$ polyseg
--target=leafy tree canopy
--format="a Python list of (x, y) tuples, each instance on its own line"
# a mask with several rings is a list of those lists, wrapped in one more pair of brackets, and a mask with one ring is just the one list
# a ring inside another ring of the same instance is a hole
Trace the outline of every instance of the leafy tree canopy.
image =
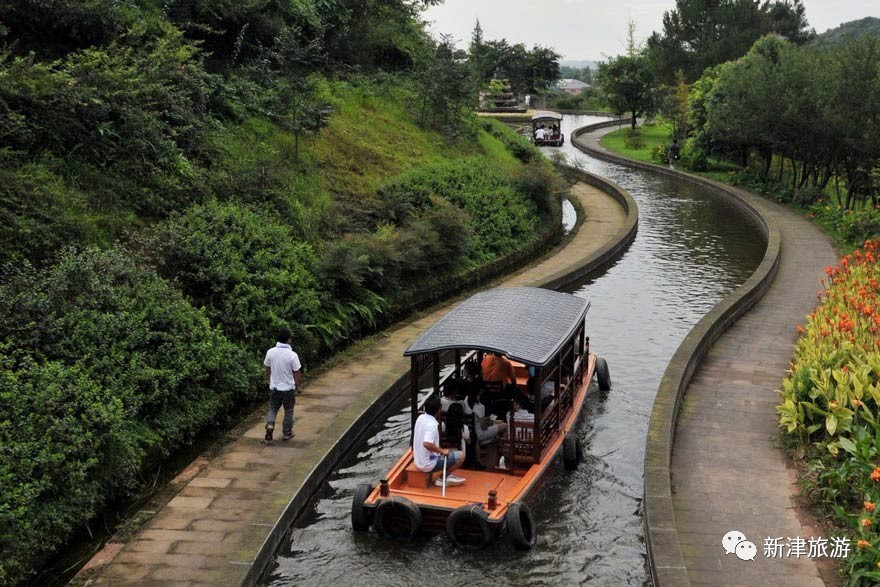
[(767, 34), (777, 34), (797, 44), (804, 44), (816, 35), (809, 27), (801, 0), (699, 0), (677, 0), (675, 9), (664, 13), (662, 32), (654, 32), (647, 41), (648, 56), (655, 71), (662, 82), (673, 85), (677, 69), (683, 69), (687, 81), (697, 80), (706, 68), (738, 58), (745, 54), (757, 39)]

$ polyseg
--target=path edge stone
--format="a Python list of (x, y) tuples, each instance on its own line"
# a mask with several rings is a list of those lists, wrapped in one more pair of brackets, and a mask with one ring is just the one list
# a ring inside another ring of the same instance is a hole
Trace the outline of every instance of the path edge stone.
[[(294, 522), (333, 471), (336, 466), (366, 434), (369, 424), (380, 418), (393, 407), (398, 397), (409, 389), (409, 372), (401, 375), (391, 387), (374, 400), (354, 422), (348, 427), (311, 471), (298, 490), (291, 498), (278, 519), (272, 527), (241, 581), (241, 586), (250, 587), (256, 585), (272, 563), (278, 548), (286, 538)], [(626, 210), (626, 219), (623, 226), (606, 245), (597, 250), (575, 268), (568, 268), (558, 273), (528, 284), (532, 286), (553, 289), (561, 288), (604, 268), (618, 259), (636, 237), (638, 222), (638, 206), (630, 194), (616, 183), (589, 172), (566, 165), (557, 165), (558, 170), (566, 177), (587, 183), (605, 192), (616, 200)]]
[(649, 420), (644, 467), (644, 523), (650, 572), (654, 587), (690, 586), (675, 517), (672, 497), (670, 467), (674, 436), (680, 403), (696, 369), (715, 342), (743, 315), (759, 302), (771, 285), (776, 275), (781, 257), (781, 232), (775, 220), (762, 213), (759, 196), (735, 189), (715, 181), (635, 160), (594, 148), (578, 138), (583, 134), (619, 125), (615, 120), (581, 127), (572, 133), (571, 141), (576, 148), (599, 159), (694, 183), (729, 199), (754, 218), (761, 228), (767, 243), (765, 254), (760, 264), (746, 282), (721, 301), (694, 326), (676, 350), (662, 377)]

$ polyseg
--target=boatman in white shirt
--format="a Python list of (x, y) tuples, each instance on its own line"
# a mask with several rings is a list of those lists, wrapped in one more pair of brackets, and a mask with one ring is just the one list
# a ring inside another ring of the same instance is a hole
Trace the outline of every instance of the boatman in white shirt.
[(290, 440), (293, 436), (293, 415), (297, 389), (301, 387), (301, 364), (298, 356), (291, 348), (291, 332), (287, 329), (282, 329), (278, 335), (276, 345), (267, 351), (264, 361), (267, 382), (269, 387), (269, 406), (266, 421), (265, 438), (267, 442), (272, 440), (278, 409), (283, 405), (284, 410), (283, 429), (283, 440)]
[[(439, 418), (441, 417), (441, 402), (435, 393), (429, 397), (424, 406), (425, 412), (417, 418), (413, 432), (413, 447), (414, 463), (418, 469), (424, 472), (436, 472), (443, 471), (445, 462), (448, 483), (459, 485), (466, 479), (449, 474), (462, 465), (464, 456), (460, 450), (447, 449), (440, 446)], [(441, 484), (443, 479), (438, 479), (436, 484)]]

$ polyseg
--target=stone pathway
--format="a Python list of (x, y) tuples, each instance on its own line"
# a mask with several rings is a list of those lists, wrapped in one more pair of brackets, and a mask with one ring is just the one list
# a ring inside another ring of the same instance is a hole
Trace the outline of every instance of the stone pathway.
[[(834, 559), (815, 561), (805, 558), (764, 558), (764, 538), (779, 538), (829, 537), (800, 505), (800, 489), (785, 455), (778, 445), (779, 431), (775, 408), (779, 398), (777, 393), (792, 357), (797, 325), (803, 324), (817, 302), (816, 294), (826, 266), (836, 264), (839, 256), (828, 236), (794, 212), (760, 197), (748, 196), (748, 201), (776, 220), (781, 232), (781, 258), (777, 276), (764, 298), (718, 340), (698, 368), (684, 396), (676, 427), (671, 470), (675, 522), (691, 584), (701, 586), (778, 586), (807, 587), (840, 584)], [(741, 532), (759, 549), (754, 562), (740, 560), (733, 554), (726, 555), (721, 543), (722, 536), (733, 530)], [(615, 129), (607, 127), (579, 137), (592, 148), (609, 151), (599, 144), (599, 138)]]
[[(394, 326), (376, 336), (340, 364), (307, 382), (295, 408), (294, 440), (264, 443), (263, 412), (253, 414), (243, 435), (223, 448), (213, 459), (198, 459), (176, 480), (184, 487), (125, 545), (110, 543), (95, 557), (78, 579), (87, 583), (188, 585), (192, 584), (239, 585), (246, 576), (259, 549), (295, 493), (347, 428), (409, 369), (409, 361), (401, 355), (414, 338), (455, 305), (447, 303)], [(539, 262), (507, 278), (500, 286), (530, 285), (566, 269), (582, 266), (583, 260), (608, 243), (624, 224), (626, 214), (616, 200), (597, 189), (579, 182), (570, 191), (585, 210), (586, 220), (572, 240)]]
[[(675, 518), (689, 578), (694, 585), (764, 585), (806, 587), (835, 583), (836, 566), (830, 559), (818, 564), (808, 558), (766, 559), (763, 549), (765, 537), (801, 538), (830, 537), (801, 520), (795, 499), (800, 492), (782, 449), (778, 448), (777, 393), (792, 356), (797, 327), (816, 304), (825, 266), (835, 264), (838, 256), (829, 239), (806, 220), (782, 207), (766, 201), (758, 203), (766, 214), (775, 218), (782, 232), (782, 255), (777, 277), (762, 300), (718, 340), (696, 372), (684, 397), (674, 439), (671, 474)], [(720, 540), (730, 530), (740, 531), (759, 549), (754, 562), (740, 560), (733, 554), (726, 555)]]

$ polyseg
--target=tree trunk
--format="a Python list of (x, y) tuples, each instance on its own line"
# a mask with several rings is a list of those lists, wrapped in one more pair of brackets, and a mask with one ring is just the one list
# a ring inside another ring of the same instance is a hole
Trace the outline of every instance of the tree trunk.
[(637, 127), (637, 116), (635, 112), (633, 110), (631, 118), (631, 127), (634, 131)]
[(762, 149), (763, 163), (762, 176), (767, 177), (769, 173), (772, 162), (772, 156), (773, 154), (772, 149), (764, 148)]

